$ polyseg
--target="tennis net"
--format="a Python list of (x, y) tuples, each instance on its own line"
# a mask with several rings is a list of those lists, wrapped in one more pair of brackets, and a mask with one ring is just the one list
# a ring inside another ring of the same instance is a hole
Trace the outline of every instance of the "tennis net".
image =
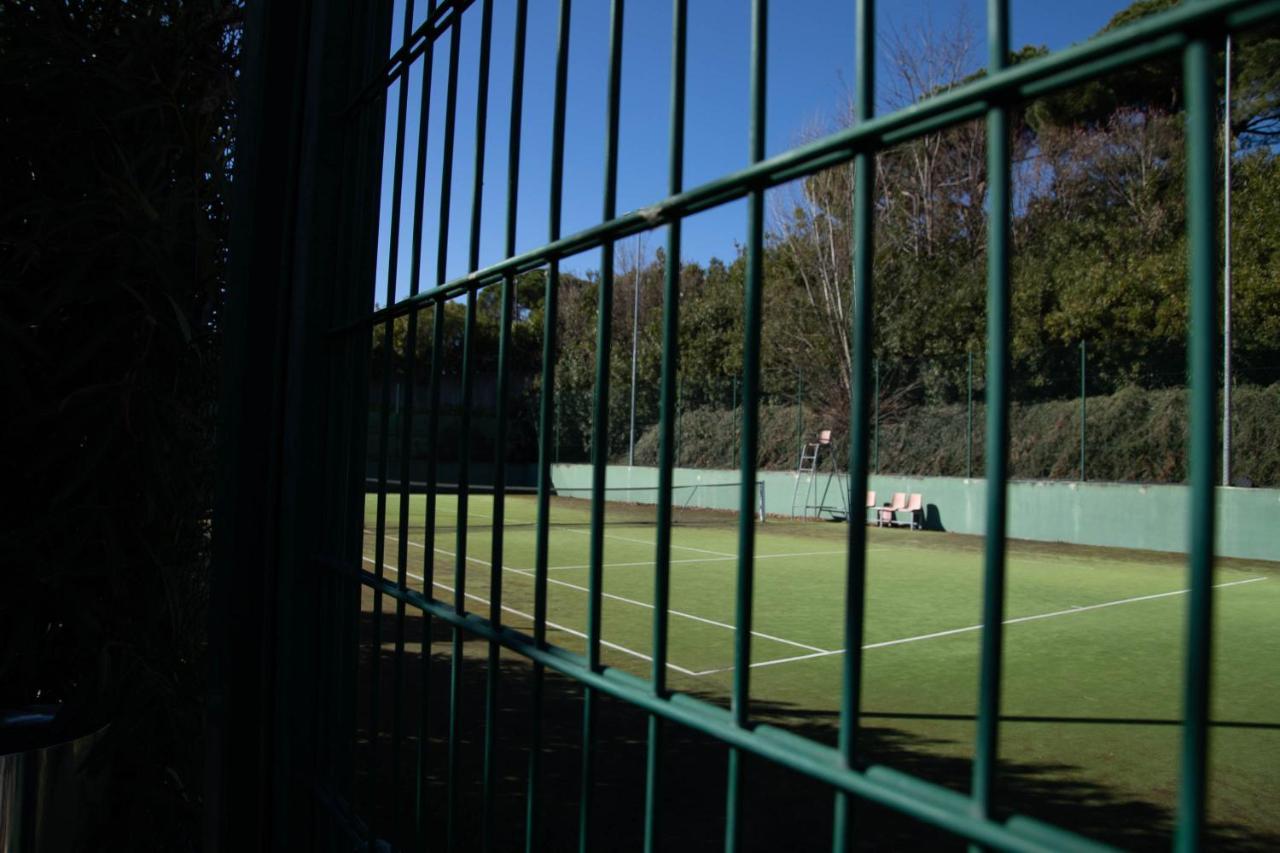
[[(672, 522), (679, 525), (726, 526), (736, 524), (740, 512), (742, 484), (733, 482), (675, 484), (672, 488)], [(603, 488), (605, 523), (611, 525), (656, 525), (660, 489), (656, 486), (626, 486)], [(557, 487), (552, 490), (550, 505), (550, 524), (560, 526), (589, 526), (593, 490), (589, 487)], [(529, 486), (508, 486), (503, 492), (503, 527), (534, 526), (537, 520), (537, 489)], [(491, 527), (495, 513), (495, 491), (491, 485), (472, 485), (467, 490), (467, 525), (473, 528)], [(460, 486), (455, 483), (438, 483), (436, 487), (435, 527), (440, 530), (458, 525)], [(407, 529), (421, 529), (425, 526), (427, 482), (411, 480), (408, 484), (409, 503)], [(404, 493), (400, 481), (385, 481), (384, 529), (392, 533), (401, 523), (400, 496)], [(370, 478), (366, 483), (365, 529), (372, 532), (377, 529), (379, 481)], [(762, 523), (766, 517), (765, 491), (763, 480), (751, 484), (753, 516)]]

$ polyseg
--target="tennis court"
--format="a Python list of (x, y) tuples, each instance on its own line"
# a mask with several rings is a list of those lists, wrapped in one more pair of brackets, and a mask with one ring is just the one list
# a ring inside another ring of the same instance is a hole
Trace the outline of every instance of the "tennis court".
[[(1178, 764), (1185, 574), (1179, 556), (1055, 544), (1010, 542), (1001, 759), (1046, 769), (1046, 783), (1098, 785), (1112, 796), (1172, 807)], [(867, 725), (888, 725), (941, 756), (966, 758), (972, 754), (979, 654), (982, 562), (980, 537), (872, 528), (869, 532), (863, 716)], [(832, 742), (840, 699), (846, 525), (770, 519), (757, 526), (751, 692), (757, 717), (785, 728), (829, 715)], [(1224, 560), (1217, 566), (1211, 821), (1280, 839), (1280, 822), (1271, 806), (1280, 792), (1280, 577), (1273, 563)], [(737, 514), (684, 508), (672, 529), (669, 681), (671, 688), (727, 701), (732, 685)], [(652, 506), (607, 502), (603, 546), (603, 663), (647, 678), (651, 664), (655, 537)], [(552, 498), (548, 556), (548, 642), (581, 653), (588, 621), (589, 504), (585, 496)], [(506, 498), (501, 564), (503, 621), (512, 628), (533, 633), (536, 503), (533, 495), (517, 494)], [(467, 610), (488, 614), (493, 556), (493, 498), (473, 493), (468, 504), (463, 584)], [(459, 524), (456, 495), (439, 496), (434, 533), (434, 597), (452, 603), (458, 583)], [(425, 496), (410, 497), (408, 534), (404, 542), (406, 585), (422, 591), (426, 556)], [(371, 494), (366, 509), (365, 564), (376, 571), (377, 502)], [(385, 578), (397, 578), (400, 538), (387, 534), (382, 559)], [(386, 506), (387, 529), (397, 530), (398, 496), (389, 495)]]

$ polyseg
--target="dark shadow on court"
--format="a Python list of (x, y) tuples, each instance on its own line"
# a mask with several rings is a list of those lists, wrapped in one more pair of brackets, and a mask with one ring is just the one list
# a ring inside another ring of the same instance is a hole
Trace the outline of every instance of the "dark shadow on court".
[[(421, 849), (414, 836), (419, 736), (418, 722), (425, 711), (428, 726), (422, 819), (437, 848), (446, 827), (451, 627), (431, 619), (432, 656), (425, 679), (430, 702), (424, 710), (422, 657), (418, 651), (426, 620), (411, 608), (405, 619), (399, 703), (393, 702), (396, 674), (394, 602), (386, 598), (381, 622), (380, 693), (376, 765), (368, 743), (371, 612), (362, 612), (355, 792), (357, 813), (366, 818), (376, 808), (379, 835), (403, 849)], [(1168, 809), (1071, 776), (1078, 769), (1068, 764), (1001, 762), (998, 800), (1006, 812), (1029, 815), (1129, 850), (1163, 850), (1169, 847), (1175, 815)], [(727, 748), (716, 739), (668, 722), (663, 727), (660, 850), (723, 850)], [(639, 850), (644, 842), (644, 789), (648, 714), (626, 703), (602, 696), (597, 721), (591, 850)], [(745, 850), (830, 850), (834, 794), (828, 787), (763, 760), (747, 757), (744, 794)], [(544, 680), (542, 773), (538, 810), (542, 850), (577, 849), (582, 748), (583, 689), (576, 682), (548, 671)], [(503, 651), (500, 662), (495, 734), (494, 806), (488, 827), (494, 850), (523, 850), (532, 716), (533, 665), (525, 658)], [(459, 850), (480, 850), (488, 642), (466, 636), (458, 682), (457, 837)], [(861, 750), (871, 763), (884, 764), (964, 793), (970, 785), (971, 761), (937, 753), (938, 741), (883, 724), (895, 717), (912, 718), (925, 715), (875, 714), (862, 732)], [(961, 840), (890, 811), (863, 803), (855, 813), (859, 850), (965, 849)], [(758, 701), (752, 715), (823, 743), (835, 742), (837, 715)], [(1280, 847), (1280, 836), (1236, 824), (1211, 824), (1208, 845), (1217, 850), (1260, 851)], [(398, 781), (393, 773), (393, 731), (397, 709), (401, 716)], [(725, 697), (707, 692), (692, 695), (721, 704)]]

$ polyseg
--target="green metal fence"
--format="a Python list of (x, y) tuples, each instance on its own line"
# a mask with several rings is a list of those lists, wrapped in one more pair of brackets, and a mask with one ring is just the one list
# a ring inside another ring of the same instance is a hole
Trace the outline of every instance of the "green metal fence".
[[(1083, 849), (1097, 846), (1066, 829), (1002, 812), (996, 793), (1005, 580), (1006, 490), (988, 489), (977, 743), (967, 796), (883, 766), (868, 766), (858, 750), (866, 545), (864, 526), (848, 525), (844, 671), (838, 746), (827, 746), (753, 720), (749, 682), (753, 608), (754, 513), (760, 372), (764, 197), (766, 189), (851, 160), (854, 168), (853, 380), (848, 467), (853, 494), (863, 492), (872, 460), (872, 334), (874, 157), (888, 146), (979, 117), (986, 121), (989, 185), (985, 478), (1007, 481), (1009, 384), (1010, 110), (1017, 104), (1161, 55), (1181, 53), (1186, 116), (1191, 405), (1190, 596), (1186, 617), (1185, 712), (1175, 847), (1197, 850), (1205, 827), (1215, 463), (1215, 52), (1225, 33), (1280, 17), (1278, 0), (1192, 1), (1058, 53), (1010, 67), (1008, 0), (987, 2), (988, 74), (901, 111), (874, 115), (875, 1), (856, 1), (855, 125), (767, 159), (764, 153), (768, 0), (751, 0), (749, 166), (693, 188), (683, 186), (687, 0), (673, 0), (668, 189), (647, 208), (618, 215), (616, 203), (624, 1), (611, 0), (605, 188), (599, 223), (571, 235), (561, 233), (571, 1), (559, 0), (547, 242), (533, 251), (515, 254), (528, 4), (427, 0), (426, 21), (413, 30), (413, 0), (406, 0), (402, 30), (408, 35), (382, 66), (376, 60), (391, 28), (386, 10), (351, 13), (383, 31), (357, 42), (342, 120), (346, 157), (358, 164), (377, 156), (387, 92), (418, 61), (425, 70), (417, 151), (406, 152), (407, 85), (399, 85), (392, 159), (391, 249), (382, 310), (358, 312), (373, 268), (368, 233), (344, 248), (355, 275), (344, 286), (360, 288), (322, 337), (334, 395), (361, 373), (357, 355), (375, 326), (407, 315), (412, 353), (421, 311), (434, 312), (427, 423), (428, 447), (437, 441), (444, 302), (465, 298), (466, 314), (457, 501), (465, 514), (470, 483), (467, 417), (478, 291), (500, 288), (502, 310), (494, 490), (491, 603), (488, 614), (465, 611), (467, 525), (457, 526), (454, 603), (433, 598), (433, 559), (424, 560), (426, 596), (407, 586), (408, 477), (402, 478), (399, 518), (387, 516), (391, 446), (407, 461), (414, 405), (391, 431), (386, 398), (374, 440), (379, 459), (374, 571), (363, 570), (354, 540), (363, 518), (363, 443), (367, 395), (348, 394), (352, 414), (330, 443), (331, 459), (348, 474), (329, 485), (330, 518), (343, 533), (314, 563), (337, 580), (320, 584), (319, 617), (341, 627), (331, 640), (321, 623), (315, 670), (329, 695), (350, 698), (359, 585), (374, 594), (369, 722), (368, 787), (384, 784), (378, 761), (382, 598), (393, 599), (392, 761), (400, 762), (402, 740), (416, 732), (417, 836), (423, 844), (458, 847), (460, 694), (466, 635), (488, 642), (483, 737), (483, 825), (492, 821), (500, 648), (532, 662), (532, 693), (525, 835), (527, 849), (539, 848), (540, 803), (547, 795), (542, 766), (543, 684), (549, 669), (575, 680), (585, 692), (581, 727), (580, 850), (608, 844), (590, 834), (600, 698), (615, 697), (648, 713), (644, 816), (646, 849), (656, 847), (669, 759), (662, 754), (666, 727), (684, 726), (719, 740), (728, 754), (725, 849), (742, 846), (744, 760), (756, 756), (829, 786), (835, 811), (833, 849), (845, 849), (858, 834), (854, 801), (870, 801), (984, 846), (1014, 850)], [(656, 226), (666, 228), (658, 509), (651, 674), (647, 681), (601, 664), (604, 450), (593, 455), (588, 622), (584, 656), (558, 648), (547, 640), (547, 560), (555, 430), (555, 338), (559, 265), (570, 254), (601, 251), (592, 447), (605, 447), (615, 242)], [(733, 682), (729, 709), (674, 693), (666, 685), (672, 470), (675, 463), (681, 222), (691, 214), (744, 197), (747, 201), (744, 361), (734, 403), (741, 406), (739, 522)], [(535, 609), (531, 636), (502, 624), (504, 432), (515, 276), (539, 268), (546, 274), (537, 492)], [(492, 23), (496, 13), (515, 16), (504, 261), (478, 269)], [(480, 28), (468, 275), (445, 280), (462, 26)], [(388, 833), (370, 812), (361, 822), (349, 813), (354, 769), (338, 743), (353, 731), (354, 710), (316, 708), (318, 740), (329, 751), (307, 775), (333, 824), (371, 842)], [(420, 611), (428, 639), (435, 619), (452, 632), (448, 695), (424, 695), (418, 720), (404, 719), (405, 678), (418, 678), (425, 694), (432, 663), (426, 638), (419, 673), (403, 668), (406, 611)], [(411, 295), (396, 302), (401, 192), (413, 194)], [(437, 269), (421, 270), (425, 184), (430, 179), (440, 187)], [(448, 752), (442, 767), (427, 766), (427, 706), (448, 718)], [(443, 830), (426, 823), (426, 777), (442, 773), (448, 796)], [(440, 39), (449, 43), (445, 104), (430, 104), (432, 55)], [(433, 458), (427, 464), (425, 553), (433, 554), (438, 470)], [(444, 122), (440, 175), (426, 176), (426, 125)], [(349, 192), (371, 210), (368, 165), (351, 169)], [(384, 532), (401, 529), (394, 577), (384, 572)], [(415, 185), (403, 188), (406, 156), (416, 156)], [(387, 778), (407, 786), (408, 768), (395, 765)]]

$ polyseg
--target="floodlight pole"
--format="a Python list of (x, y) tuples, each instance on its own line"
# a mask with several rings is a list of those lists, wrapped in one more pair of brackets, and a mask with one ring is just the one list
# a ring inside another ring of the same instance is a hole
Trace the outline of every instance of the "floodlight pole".
[(1222, 460), (1222, 486), (1229, 486), (1231, 477), (1231, 435), (1232, 431), (1231, 414), (1232, 409), (1231, 396), (1232, 371), (1231, 362), (1231, 190), (1231, 147), (1232, 143), (1231, 124), (1231, 38), (1229, 33), (1226, 40), (1225, 64), (1224, 139), (1224, 255), (1223, 346), (1223, 417)]
[(640, 236), (637, 235), (635, 262), (633, 294), (633, 327), (631, 361), (630, 425), (630, 431), (628, 464), (629, 468), (634, 465), (636, 414), (637, 351), (638, 333), (638, 317), (640, 282), (640, 257), (641, 251)]

